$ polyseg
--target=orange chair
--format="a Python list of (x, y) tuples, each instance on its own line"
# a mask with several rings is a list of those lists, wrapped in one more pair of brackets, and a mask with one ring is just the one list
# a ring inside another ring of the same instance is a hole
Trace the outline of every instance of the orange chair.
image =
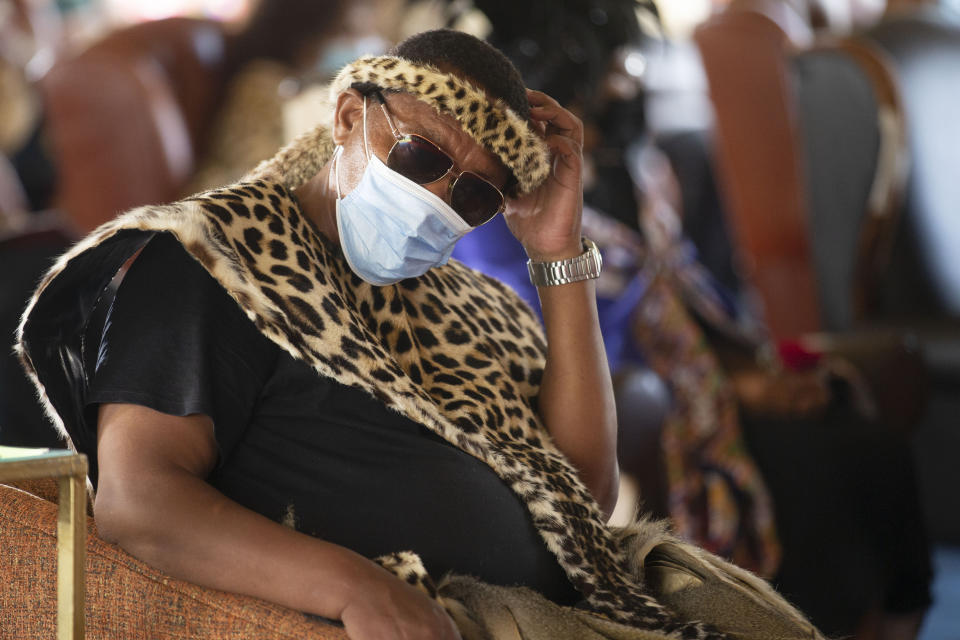
[(696, 30), (695, 39), (702, 55), (716, 117), (716, 149), (721, 187), (727, 200), (732, 234), (740, 255), (745, 278), (755, 287), (764, 305), (764, 318), (774, 338), (793, 338), (819, 329), (820, 317), (815, 278), (810, 259), (805, 197), (797, 154), (795, 114), (789, 93), (786, 54), (789, 45), (786, 35), (772, 19), (751, 11), (732, 11), (719, 14)]
[(40, 82), (60, 177), (57, 207), (67, 212), (80, 232), (86, 232), (132, 206), (176, 200), (194, 168), (204, 136), (224, 91), (227, 39), (221, 24), (212, 21), (177, 18), (136, 25), (113, 33), (76, 56), (58, 62)]
[[(342, 628), (283, 607), (252, 598), (204, 588), (175, 579), (143, 563), (99, 538), (92, 518), (88, 518), (86, 577), (86, 639), (91, 640), (155, 640), (159, 638), (182, 638), (219, 640), (257, 638), (263, 640), (347, 640), (347, 635)], [(0, 638), (52, 638), (56, 636), (57, 602), (57, 481), (34, 481), (0, 486), (0, 573), (4, 581), (0, 594)]]

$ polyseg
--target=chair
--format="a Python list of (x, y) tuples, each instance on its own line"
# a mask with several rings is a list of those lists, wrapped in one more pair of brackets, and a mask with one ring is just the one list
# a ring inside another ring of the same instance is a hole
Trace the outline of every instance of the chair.
[(87, 459), (84, 455), (62, 450), (56, 451), (4, 447), (0, 447), (0, 482), (46, 480), (55, 482), (58, 487), (57, 558), (57, 640), (83, 640), (85, 631), (86, 499)]
[[(346, 640), (346, 633), (339, 627), (292, 610), (252, 598), (208, 589), (177, 580), (143, 563), (99, 538), (93, 518), (88, 518), (86, 548), (86, 638), (90, 640), (155, 640), (159, 638), (290, 640)], [(0, 571), (5, 583), (0, 592), (0, 638), (51, 638), (56, 636), (57, 587), (56, 539), (57, 525), (56, 482), (29, 481), (0, 485)]]
[(934, 8), (889, 16), (857, 40), (802, 52), (791, 59), (791, 88), (798, 111), (799, 152), (803, 161), (811, 235), (812, 260), (816, 269), (823, 330), (841, 332), (880, 327), (910, 336), (925, 364), (925, 375), (910, 376), (889, 367), (866, 367), (867, 376), (887, 376), (882, 402), (887, 414), (903, 411), (911, 387), (927, 395), (926, 414), (915, 411), (918, 471), (932, 539), (955, 544), (960, 538), (960, 520), (950, 488), (960, 481), (953, 459), (960, 447), (955, 417), (960, 410), (957, 387), (960, 376), (960, 267), (954, 256), (960, 233), (954, 210), (960, 191), (955, 168), (960, 157), (960, 128), (952, 114), (960, 97), (960, 25)]
[[(851, 362), (871, 388), (879, 420), (863, 421), (854, 411), (792, 421), (749, 420), (745, 427), (747, 438), (774, 496), (785, 555), (779, 583), (830, 633), (851, 634), (861, 617), (894, 591), (893, 576), (916, 576), (912, 596), (921, 597), (926, 550), (906, 431), (918, 424), (927, 390), (924, 367), (909, 336), (915, 326), (888, 322), (876, 312), (892, 267), (891, 248), (903, 233), (898, 214), (907, 158), (903, 111), (892, 67), (875, 48), (858, 41), (797, 51), (774, 22), (761, 14), (724, 13), (704, 24), (696, 34), (709, 80), (716, 118), (720, 175), (741, 250), (750, 264), (774, 338), (797, 336)], [(886, 538), (878, 534), (883, 522), (912, 523)], [(827, 547), (845, 562), (824, 567), (818, 563)], [(823, 579), (839, 587), (822, 592)], [(904, 606), (922, 608), (923, 602), (913, 601)], [(891, 508), (904, 520), (890, 520)], [(869, 524), (869, 534), (855, 530)]]
[(177, 18), (140, 24), (116, 31), (79, 54), (56, 63), (40, 82), (60, 178), (57, 207), (67, 212), (80, 232), (87, 232), (122, 211), (139, 205), (176, 200), (192, 172), (207, 128), (223, 93), (226, 59), (226, 36), (222, 26), (212, 21)]
[(727, 200), (732, 235), (740, 258), (744, 278), (755, 287), (763, 303), (765, 321), (774, 339), (789, 339), (820, 329), (820, 315), (814, 271), (811, 261), (807, 215), (800, 165), (796, 152), (795, 113), (789, 94), (785, 53), (790, 47), (785, 33), (770, 17), (749, 11), (725, 11), (698, 27), (694, 37), (701, 53), (715, 113), (716, 151), (721, 188)]
[(720, 14), (697, 29), (696, 39), (704, 59), (716, 115), (717, 151), (722, 189), (727, 197), (737, 249), (763, 305), (764, 316), (773, 339), (801, 338), (823, 350), (861, 362), (860, 371), (872, 385), (880, 416), (898, 427), (917, 421), (924, 400), (923, 376), (916, 374), (919, 356), (910, 336), (912, 325), (881, 323), (874, 309), (888, 278), (891, 247), (900, 230), (897, 204), (903, 189), (906, 156), (902, 109), (891, 69), (879, 53), (864, 42), (794, 51), (778, 24), (758, 13), (736, 11)]
[(900, 92), (888, 59), (875, 47), (864, 41), (846, 41), (805, 50), (790, 58), (791, 83), (798, 116), (798, 141), (807, 200), (812, 258), (817, 277), (822, 330), (837, 332), (849, 331), (870, 321), (876, 314), (881, 282), (889, 266), (890, 250), (900, 226), (900, 211), (909, 161)]

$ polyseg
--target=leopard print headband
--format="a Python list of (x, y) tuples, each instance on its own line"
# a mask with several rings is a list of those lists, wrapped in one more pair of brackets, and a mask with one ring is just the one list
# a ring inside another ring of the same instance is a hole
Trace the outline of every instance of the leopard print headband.
[(480, 88), (455, 75), (446, 73), (431, 65), (416, 63), (396, 56), (364, 56), (343, 68), (330, 86), (330, 95), (333, 102), (340, 93), (358, 84), (374, 84), (385, 90), (398, 90), (411, 94), (435, 108), (438, 112), (452, 115), (472, 139), (498, 157), (513, 174), (520, 194), (528, 193), (540, 185), (550, 173), (550, 155), (547, 145), (528, 123), (500, 99), (492, 101)]

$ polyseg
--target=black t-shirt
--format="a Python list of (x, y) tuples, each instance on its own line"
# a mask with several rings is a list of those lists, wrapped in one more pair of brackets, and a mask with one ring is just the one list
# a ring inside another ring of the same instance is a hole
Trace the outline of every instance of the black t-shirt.
[(215, 280), (171, 237), (163, 233), (151, 240), (126, 274), (109, 311), (87, 403), (119, 402), (137, 404), (173, 415), (206, 414), (213, 420), (220, 461), (208, 481), (231, 499), (274, 520), (292, 522), (298, 530), (350, 548), (368, 557), (409, 549), (420, 555), (429, 573), (438, 577), (449, 571), (475, 576), (493, 584), (528, 586), (559, 602), (571, 602), (578, 597), (555, 559), (537, 532), (524, 505), (487, 465), (449, 444), (419, 424), (383, 406), (364, 392), (321, 376), (262, 335)]

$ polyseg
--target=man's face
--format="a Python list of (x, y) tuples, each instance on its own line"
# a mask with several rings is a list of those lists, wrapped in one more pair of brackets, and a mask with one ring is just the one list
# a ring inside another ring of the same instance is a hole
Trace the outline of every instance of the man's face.
[[(474, 141), (460, 126), (452, 116), (438, 113), (433, 107), (406, 93), (386, 93), (387, 107), (400, 134), (417, 134), (428, 139), (454, 160), (455, 169), (439, 180), (422, 185), (450, 205), (450, 184), (460, 172), (471, 172), (485, 179), (503, 193), (510, 173), (497, 157)], [(343, 142), (342, 166), (340, 175), (342, 195), (346, 195), (358, 184), (367, 163), (367, 152), (364, 148), (363, 121), (360, 117)], [(366, 107), (366, 141), (369, 152), (385, 162), (396, 139), (379, 102), (373, 97), (368, 97)]]

